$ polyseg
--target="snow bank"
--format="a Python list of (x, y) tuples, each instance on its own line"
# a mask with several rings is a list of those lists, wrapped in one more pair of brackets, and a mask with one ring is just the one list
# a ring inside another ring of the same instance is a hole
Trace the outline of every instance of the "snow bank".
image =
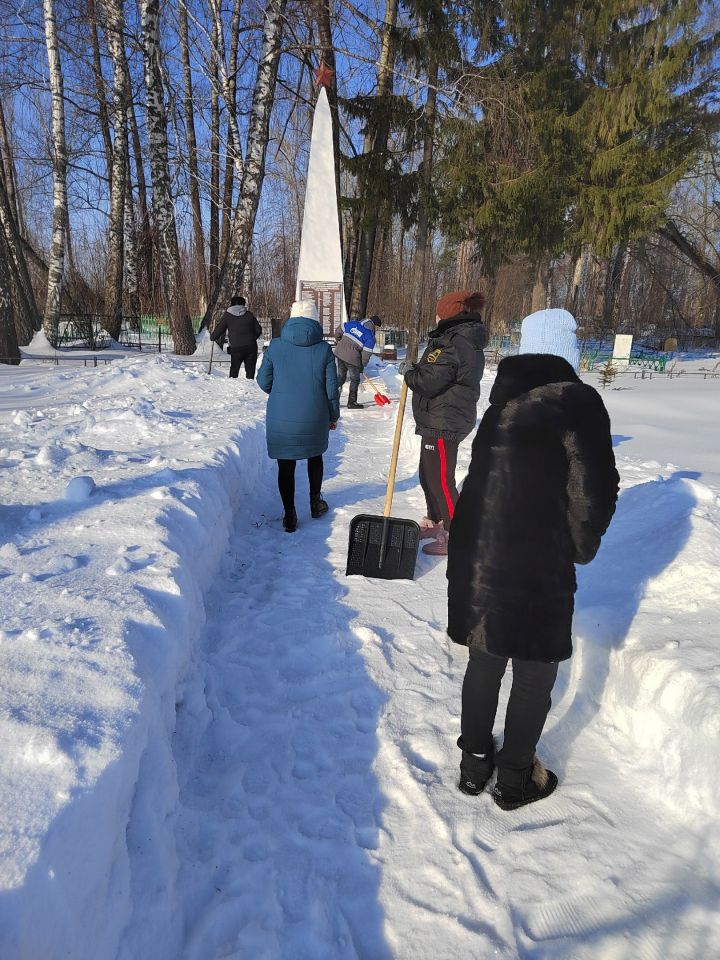
[(168, 944), (168, 955), (178, 955), (181, 920), (174, 909), (173, 885), (177, 867), (168, 821), (177, 807), (177, 784), (171, 749), (175, 718), (175, 693), (204, 620), (203, 596), (226, 545), (236, 509), (268, 468), (261, 419), (265, 401), (255, 384), (207, 376), (201, 368), (187, 369), (167, 358), (120, 360), (99, 370), (46, 373), (44, 386), (52, 404), (35, 409), (7, 410), (13, 394), (0, 394), (0, 598), (3, 612), (0, 657), (0, 955), (18, 960), (41, 957), (104, 958), (114, 956), (138, 897), (158, 939)]
[(632, 772), (638, 779), (653, 784), (658, 796), (669, 803), (715, 818), (720, 790), (720, 768), (710, 760), (720, 739), (720, 693), (716, 625), (720, 599), (720, 499), (708, 485), (682, 476), (674, 475), (634, 485), (621, 495), (616, 516), (594, 565), (580, 572), (575, 624), (577, 649), (572, 665), (572, 707), (580, 720), (597, 712), (617, 746), (641, 760)]

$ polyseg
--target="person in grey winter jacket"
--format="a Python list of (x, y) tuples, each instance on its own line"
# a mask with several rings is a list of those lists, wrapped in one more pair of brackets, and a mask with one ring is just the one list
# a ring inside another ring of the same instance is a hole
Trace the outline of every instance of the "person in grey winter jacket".
[(344, 324), (343, 333), (334, 350), (337, 363), (338, 383), (341, 392), (348, 375), (350, 379), (348, 402), (348, 409), (363, 409), (363, 405), (358, 403), (357, 395), (362, 372), (372, 355), (375, 346), (377, 329), (381, 326), (380, 316), (374, 315), (362, 320), (352, 320)]
[(228, 350), (231, 359), (229, 376), (237, 379), (241, 365), (244, 365), (246, 378), (254, 379), (258, 355), (257, 341), (262, 335), (262, 329), (255, 315), (247, 307), (245, 298), (235, 295), (231, 300), (231, 305), (221, 317), (211, 334), (211, 339), (222, 346), (228, 334)]
[(426, 498), (427, 514), (419, 523), (425, 537), (434, 537), (433, 541), (422, 548), (425, 553), (442, 556), (447, 554), (448, 533), (459, 494), (455, 482), (455, 471), (459, 444), (475, 428), (481, 380), (484, 369), (484, 347), (487, 341), (486, 329), (481, 320), (481, 310), (485, 300), (479, 291), (451, 291), (441, 298), (436, 307), (437, 328), (429, 333), (427, 346), (419, 362), (405, 370), (405, 381), (413, 392), (413, 413), (416, 424), (416, 433), (421, 436), (420, 481)]
[[(501, 360), (486, 410), (473, 442), (471, 463), (457, 506), (449, 540), (448, 575), (448, 637), (470, 650), (462, 691), (460, 791), (472, 795), (480, 794), (497, 765), (498, 775), (492, 798), (504, 811), (547, 797), (557, 787), (557, 776), (539, 762), (534, 754), (549, 710), (559, 662), (571, 657), (573, 602), (576, 585), (575, 564), (588, 564), (595, 556), (615, 509), (618, 487), (609, 418), (598, 392), (578, 377), (579, 353), (575, 320), (567, 310), (547, 309), (532, 314), (523, 321), (519, 355)], [(502, 747), (497, 751), (492, 737), (501, 683), (510, 659), (512, 663), (512, 684), (506, 712)]]

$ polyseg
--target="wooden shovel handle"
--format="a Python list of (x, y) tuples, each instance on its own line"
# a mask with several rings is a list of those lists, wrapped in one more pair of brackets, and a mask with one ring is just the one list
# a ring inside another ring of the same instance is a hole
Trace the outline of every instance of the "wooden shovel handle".
[(406, 382), (403, 382), (399, 402), (393, 445), (387, 488), (386, 499), (383, 514), (384, 517), (389, 517), (391, 512), (400, 442), (401, 438), (408, 387)]

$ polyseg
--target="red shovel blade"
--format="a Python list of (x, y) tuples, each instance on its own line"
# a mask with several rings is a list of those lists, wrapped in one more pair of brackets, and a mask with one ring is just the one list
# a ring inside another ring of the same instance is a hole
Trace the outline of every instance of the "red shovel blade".
[(392, 403), (391, 402), (390, 398), (380, 393), (376, 393), (374, 398), (376, 405), (381, 406)]

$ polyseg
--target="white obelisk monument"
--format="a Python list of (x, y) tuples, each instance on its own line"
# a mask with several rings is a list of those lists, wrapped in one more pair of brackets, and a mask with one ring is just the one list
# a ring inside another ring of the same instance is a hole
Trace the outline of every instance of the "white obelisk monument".
[[(326, 336), (333, 336), (347, 319), (343, 285), (343, 270), (334, 159), (334, 145), (331, 113), (326, 90), (322, 85), (317, 101), (314, 113), (303, 217), (296, 292), (296, 299), (311, 299), (316, 302), (320, 321)], [(330, 72), (323, 66), (316, 72), (318, 80)]]

